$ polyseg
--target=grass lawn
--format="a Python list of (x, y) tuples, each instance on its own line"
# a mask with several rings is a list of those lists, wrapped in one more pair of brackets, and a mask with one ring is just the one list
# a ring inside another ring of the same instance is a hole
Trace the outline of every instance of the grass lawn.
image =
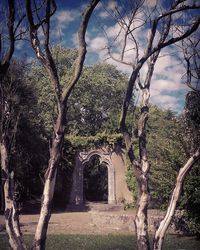
[[(49, 235), (48, 238), (46, 248), (48, 250), (107, 250), (126, 250), (135, 249), (136, 242), (134, 237), (129, 235)], [(194, 237), (186, 237), (168, 236), (165, 241), (164, 250), (200, 250), (200, 241), (196, 241)], [(0, 234), (0, 249), (5, 250), (9, 249), (8, 246), (7, 239), (5, 234)], [(30, 246), (33, 236), (31, 235), (25, 235), (25, 239), (26, 243)]]

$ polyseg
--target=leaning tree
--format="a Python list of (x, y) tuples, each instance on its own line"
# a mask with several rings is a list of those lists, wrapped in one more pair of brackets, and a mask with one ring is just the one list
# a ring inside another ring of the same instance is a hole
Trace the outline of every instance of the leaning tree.
[[(149, 183), (149, 178), (151, 166), (149, 159), (147, 143), (147, 124), (149, 113), (149, 102), (151, 91), (151, 83), (156, 63), (161, 55), (163, 49), (169, 48), (189, 37), (199, 30), (200, 20), (198, 13), (200, 7), (195, 0), (190, 2), (182, 0), (165, 1), (157, 1), (153, 2), (141, 0), (135, 1), (127, 1), (126, 7), (122, 2), (120, 6), (116, 4), (112, 12), (108, 11), (111, 16), (115, 19), (116, 23), (114, 34), (110, 35), (104, 27), (104, 32), (109, 40), (107, 46), (109, 57), (116, 62), (130, 66), (131, 71), (121, 112), (120, 124), (120, 128), (123, 134), (127, 152), (129, 158), (138, 184), (138, 205), (135, 220), (134, 219), (137, 235), (137, 249), (150, 249), (150, 245), (148, 233), (148, 205), (150, 200)], [(197, 145), (191, 156), (179, 170), (176, 181), (166, 213), (155, 233), (153, 249), (161, 249), (166, 231), (169, 226), (175, 211), (176, 206), (181, 193), (183, 182), (188, 172), (200, 156), (200, 147)], [(137, 135), (128, 130), (127, 121), (127, 115), (129, 111), (129, 106), (136, 88), (141, 92), (140, 114), (138, 119), (137, 130)], [(139, 148), (139, 156), (137, 156), (137, 144)], [(147, 34), (142, 36), (140, 34)]]

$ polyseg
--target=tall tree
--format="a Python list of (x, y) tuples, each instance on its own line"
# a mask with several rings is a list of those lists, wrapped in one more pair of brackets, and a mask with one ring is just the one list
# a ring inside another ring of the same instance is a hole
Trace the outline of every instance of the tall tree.
[[(18, 213), (13, 194), (13, 182), (14, 174), (11, 170), (10, 165), (10, 154), (12, 147), (13, 137), (16, 131), (17, 130), (13, 129), (13, 120), (17, 117), (13, 111), (13, 94), (18, 87), (19, 79), (16, 78), (18, 74), (17, 69), (13, 69), (8, 72), (12, 57), (14, 52), (16, 40), (20, 39), (23, 33), (21, 26), (25, 16), (20, 8), (16, 9), (17, 1), (12, 0), (5, 1), (1, 6), (1, 12), (6, 14), (0, 17), (1, 26), (0, 35), (0, 106), (1, 110), (0, 117), (1, 128), (0, 133), (0, 143), (1, 165), (1, 174), (2, 184), (4, 192), (5, 202), (5, 218), (6, 230), (8, 234), (10, 246), (14, 249), (18, 247), (24, 250), (24, 245), (19, 226)], [(11, 72), (12, 70), (13, 77), (11, 77)], [(16, 119), (14, 123), (18, 123)]]
[[(83, 14), (78, 35), (79, 46), (78, 49), (78, 54), (71, 77), (61, 89), (61, 86), (58, 71), (49, 46), (50, 30), (50, 19), (56, 10), (56, 4), (54, 0), (49, 0), (45, 1), (44, 11), (45, 13), (44, 17), (40, 17), (37, 10), (33, 11), (33, 7), (30, 0), (26, 0), (26, 9), (28, 20), (30, 36), (32, 47), (38, 59), (44, 67), (47, 72), (54, 90), (54, 93), (56, 98), (57, 112), (53, 130), (52, 141), (50, 149), (50, 157), (48, 167), (45, 176), (45, 181), (40, 216), (36, 230), (34, 243), (33, 245), (33, 249), (44, 249), (45, 245), (47, 229), (51, 213), (51, 206), (54, 190), (57, 170), (60, 160), (62, 150), (63, 140), (65, 132), (66, 116), (68, 99), (72, 90), (79, 79), (81, 74), (86, 53), (86, 49), (85, 34), (90, 17), (99, 0), (92, 0), (85, 10)], [(38, 36), (38, 31), (40, 27), (43, 32), (44, 38), (44, 48), (40, 47), (40, 42)], [(39, 22), (35, 23), (34, 18)]]
[[(123, 5), (122, 8), (116, 8), (112, 14), (120, 27), (119, 31), (112, 41), (109, 41), (108, 48), (108, 52), (111, 58), (117, 62), (131, 66), (132, 70), (129, 80), (122, 108), (120, 122), (120, 127), (124, 137), (127, 152), (138, 184), (139, 194), (139, 202), (135, 219), (135, 223), (137, 236), (137, 248), (141, 250), (150, 249), (150, 244), (148, 234), (148, 217), (147, 213), (150, 196), (149, 187), (150, 164), (147, 146), (147, 124), (149, 113), (149, 102), (151, 86), (151, 81), (155, 66), (160, 54), (161, 50), (185, 39), (198, 30), (200, 24), (200, 20), (197, 11), (200, 7), (196, 2), (189, 3), (181, 0), (176, 0), (165, 3), (161, 1), (156, 1), (156, 4), (150, 10), (148, 7), (148, 1), (141, 0), (130, 2), (130, 9)], [(180, 196), (184, 178), (188, 172), (200, 156), (200, 150), (198, 147), (185, 164), (180, 169), (178, 173), (176, 182), (166, 214), (156, 232), (154, 240), (154, 249), (161, 249), (165, 234), (173, 216), (177, 202)], [(128, 130), (126, 122), (127, 114), (134, 90), (137, 85), (142, 94), (141, 101), (141, 111), (138, 120), (136, 141), (138, 139), (139, 157), (136, 156), (134, 138), (135, 134)], [(148, 29), (149, 32), (146, 44), (137, 38), (138, 32), (143, 32), (144, 29)], [(120, 56), (116, 58), (115, 45), (120, 46), (121, 49)], [(126, 59), (126, 54), (130, 52), (130, 48), (133, 51), (131, 61)], [(147, 67), (147, 72), (142, 71), (145, 66)], [(131, 46), (128, 41), (132, 42)], [(193, 15), (190, 14), (193, 10)], [(143, 78), (140, 77), (143, 73)]]
[[(126, 75), (118, 70), (115, 66), (102, 63), (84, 67), (82, 74), (79, 81), (76, 85), (69, 99), (68, 106), (67, 130), (70, 134), (79, 135), (94, 135), (104, 130), (108, 130), (114, 132), (118, 129), (117, 119), (119, 118), (122, 101), (125, 89), (125, 84), (127, 81)], [(38, 100), (38, 108), (40, 109), (40, 113), (38, 119), (43, 122), (46, 132), (46, 136), (49, 137), (52, 129), (52, 125), (55, 118), (55, 104), (56, 102), (54, 94), (48, 80), (47, 75), (44, 71), (41, 65), (37, 65), (30, 70), (29, 79), (30, 84), (35, 90)], [(53, 57), (55, 58), (62, 84), (70, 77), (72, 69), (72, 65), (77, 56), (77, 49), (67, 49), (60, 46), (55, 46), (52, 51)]]

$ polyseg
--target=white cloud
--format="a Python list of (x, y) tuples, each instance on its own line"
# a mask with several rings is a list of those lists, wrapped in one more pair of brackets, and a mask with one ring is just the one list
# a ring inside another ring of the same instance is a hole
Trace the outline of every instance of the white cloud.
[[(110, 58), (107, 51), (107, 40), (105, 37), (101, 36), (96, 36), (98, 37), (92, 38), (90, 39), (87, 44), (88, 44), (88, 51), (97, 53), (100, 61), (105, 61), (106, 59), (106, 63), (112, 64), (116, 66), (119, 70), (130, 73), (131, 71), (131, 67), (127, 65), (120, 63)], [(130, 49), (132, 48), (129, 48), (127, 54), (126, 52), (125, 60), (130, 63), (133, 57), (133, 50)], [(120, 54), (118, 52), (114, 52), (112, 53), (113, 57), (114, 57), (118, 59), (120, 58)], [(90, 37), (91, 37), (91, 35), (87, 35)]]
[(54, 40), (56, 38), (58, 40), (62, 41), (63, 37), (64, 37), (64, 33), (61, 27), (57, 27), (57, 29), (52, 29), (51, 32), (51, 36)]
[(158, 1), (156, 0), (146, 0), (144, 3), (144, 5), (150, 8), (154, 8), (158, 3)]
[(77, 16), (76, 12), (74, 11), (64, 10), (62, 11), (57, 11), (57, 14), (56, 12), (55, 18), (58, 22), (58, 24), (62, 24), (66, 23), (66, 24), (70, 22), (74, 21)]
[(160, 97), (162, 98), (158, 99), (159, 103), (167, 104), (176, 103), (177, 102), (177, 98), (173, 96), (167, 95), (161, 95)]
[(184, 85), (179, 82), (181, 81), (177, 82), (173, 81), (169, 79), (165, 80), (161, 79), (160, 80), (156, 80), (154, 79), (151, 84), (151, 88), (154, 89), (158, 90), (160, 93), (172, 91), (171, 92), (182, 90), (185, 89)]
[(121, 10), (121, 8), (119, 4), (118, 5), (117, 1), (113, 0), (108, 0), (110, 1), (106, 1), (106, 3), (104, 3), (100, 2), (95, 9), (97, 12), (97, 16), (98, 16), (103, 19), (111, 17), (114, 12), (116, 12), (116, 9)]
[(155, 96), (151, 98), (151, 101), (154, 105), (155, 104), (164, 109), (170, 109), (178, 112), (179, 111), (183, 109), (181, 108), (183, 108), (181, 103), (182, 99), (181, 101), (182, 98), (178, 96), (164, 95), (157, 95), (159, 96)]
[(154, 103), (163, 108), (168, 108), (172, 109), (176, 111), (182, 111), (183, 107), (185, 95), (188, 90), (188, 88), (182, 83), (181, 78), (184, 72), (183, 64), (181, 64), (177, 56), (178, 51), (176, 54), (172, 53), (175, 48), (167, 48), (162, 54), (163, 56), (164, 52), (166, 56), (160, 57), (156, 63), (155, 68), (154, 74), (152, 78), (151, 87), (151, 102)]
[(113, 9), (118, 8), (117, 1), (113, 0), (109, 0), (107, 5), (107, 9), (110, 10), (115, 10)]
[(103, 50), (103, 48), (104, 50), (107, 44), (107, 40), (103, 37), (97, 37), (91, 40), (90, 41), (89, 47), (92, 51), (97, 52), (99, 52)]
[[(151, 97), (150, 102), (151, 102), (163, 108), (170, 108), (179, 112), (183, 106), (185, 95), (187, 89), (185, 85), (181, 83), (181, 78), (184, 73), (184, 69), (182, 64), (179, 58), (181, 57), (180, 52), (176, 46), (171, 46), (162, 50), (161, 54), (156, 63), (154, 73), (152, 78), (151, 87)], [(106, 62), (115, 65), (118, 69), (130, 74), (132, 71), (132, 67), (122, 64), (111, 59), (108, 55), (106, 49), (102, 49), (107, 45), (107, 39), (99, 34), (98, 36), (94, 38), (90, 35), (89, 49), (93, 52), (97, 53), (101, 62), (107, 59)], [(113, 47), (113, 56), (118, 59), (120, 59), (120, 52), (123, 45), (124, 30), (120, 28), (118, 24), (112, 26), (104, 27), (110, 42)], [(143, 27), (136, 30), (134, 35), (136, 40), (139, 41), (139, 57), (141, 58), (144, 53), (146, 45), (147, 37), (148, 30)], [(133, 39), (132, 40), (130, 36), (126, 44), (126, 51), (124, 61), (134, 63), (135, 51)], [(144, 80), (148, 69), (148, 65), (149, 64), (145, 63), (142, 68), (140, 73), (142, 82)], [(137, 23), (133, 24), (133, 28), (139, 24)], [(116, 37), (117, 37), (118, 42), (114, 42)]]
[[(115, 66), (116, 66), (117, 69), (123, 72), (128, 74), (129, 75), (132, 70), (132, 67), (128, 65), (124, 64), (118, 62), (113, 60), (114, 59), (108, 58), (106, 61), (106, 62)], [(106, 56), (105, 57), (106, 59)]]
[(117, 34), (118, 35), (120, 31), (120, 28), (118, 24), (113, 25), (115, 26), (111, 26), (106, 29), (107, 36), (110, 38), (115, 38)]
[(106, 11), (102, 11), (99, 13), (99, 17), (103, 18), (107, 18), (110, 17), (109, 13)]
[(73, 34), (72, 35), (72, 42), (75, 47), (78, 47), (78, 35), (79, 34), (75, 33)]
[(15, 49), (18, 50), (24, 49), (23, 48), (25, 44), (26, 43), (22, 40), (17, 40), (19, 41), (16, 41), (15, 45)]
[(54, 38), (60, 39), (64, 37), (65, 37), (65, 32), (64, 30), (68, 27), (70, 23), (77, 20), (78, 16), (80, 16), (80, 12), (77, 8), (77, 10), (65, 10), (57, 11), (55, 15), (54, 15), (52, 19), (52, 23), (53, 29), (51, 29), (51, 36)]

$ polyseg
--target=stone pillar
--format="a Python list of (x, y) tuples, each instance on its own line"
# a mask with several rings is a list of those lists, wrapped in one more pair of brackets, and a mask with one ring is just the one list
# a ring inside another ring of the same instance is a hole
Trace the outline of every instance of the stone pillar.
[(70, 203), (76, 205), (82, 205), (83, 203), (83, 166), (81, 161), (80, 160), (78, 155), (77, 154), (75, 163), (76, 161), (75, 167), (73, 173), (73, 181), (71, 193), (70, 198)]
[(108, 167), (108, 204), (115, 204), (116, 202), (115, 187), (115, 173), (114, 168), (110, 165), (106, 167)]
[(126, 179), (126, 174), (127, 170), (123, 157), (123, 151), (120, 151), (120, 147), (117, 152), (117, 150), (112, 152), (111, 157), (111, 161), (115, 171), (115, 181), (116, 187), (115, 185), (116, 202), (119, 203), (124, 202), (128, 203), (132, 203), (133, 201), (133, 195), (130, 191), (127, 186)]

